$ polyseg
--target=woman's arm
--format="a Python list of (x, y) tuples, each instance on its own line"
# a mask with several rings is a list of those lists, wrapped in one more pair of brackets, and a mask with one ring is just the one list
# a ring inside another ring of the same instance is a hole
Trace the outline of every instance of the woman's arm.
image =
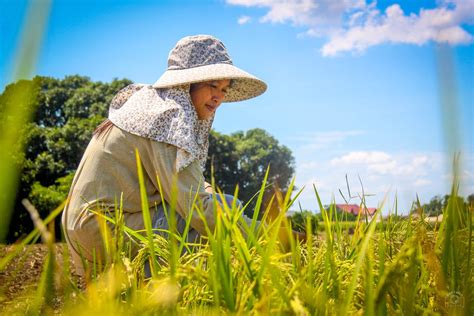
[(280, 228), (278, 236), (283, 249), (286, 251), (290, 251), (291, 249), (291, 245), (290, 236), (292, 237), (295, 242), (299, 243), (306, 242), (307, 237), (305, 233), (303, 232), (299, 232), (294, 230), (290, 230), (285, 223), (282, 222), (282, 224)]
[[(188, 166), (179, 172), (176, 171), (177, 146), (146, 139), (147, 145), (140, 154), (144, 168), (150, 181), (153, 182), (153, 186), (162, 194), (165, 201), (170, 204), (175, 202), (176, 211), (181, 217), (186, 218), (192, 213), (190, 225), (202, 235), (207, 235), (206, 225), (204, 223), (202, 217), (203, 216), (208, 228), (213, 231), (215, 225), (213, 196), (208, 191), (202, 171), (198, 161), (194, 161)], [(198, 213), (196, 207), (201, 211)]]

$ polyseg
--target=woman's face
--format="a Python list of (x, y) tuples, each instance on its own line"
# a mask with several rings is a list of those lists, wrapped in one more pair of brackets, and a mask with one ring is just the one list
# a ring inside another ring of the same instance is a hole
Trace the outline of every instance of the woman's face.
[(213, 81), (203, 82), (191, 84), (190, 91), (191, 99), (194, 106), (196, 110), (199, 120), (205, 120), (210, 118), (221, 104), (225, 96), (226, 91), (230, 84), (230, 80), (217, 80)]

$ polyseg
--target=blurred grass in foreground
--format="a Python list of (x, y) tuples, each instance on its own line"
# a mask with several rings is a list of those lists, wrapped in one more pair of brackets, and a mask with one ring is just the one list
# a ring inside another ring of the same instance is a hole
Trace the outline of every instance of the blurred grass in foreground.
[[(119, 203), (113, 217), (98, 217), (116, 224), (114, 229), (103, 233), (109, 259), (99, 265), (88, 264), (86, 281), (88, 285), (84, 290), (79, 289), (71, 277), (69, 265), (57, 265), (52, 247), (37, 290), (22, 293), (15, 302), (4, 303), (3, 313), (60, 313), (76, 315), (105, 314), (157, 314), (262, 314), (277, 313), (305, 315), (348, 314), (385, 315), (400, 314), (469, 315), (473, 312), (472, 235), (474, 206), (459, 202), (455, 183), (441, 223), (429, 223), (424, 220), (423, 208), (418, 208), (419, 217), (402, 218), (393, 216), (381, 217), (382, 204), (371, 222), (359, 218), (355, 225), (353, 234), (349, 234), (344, 223), (337, 216), (334, 203), (327, 209), (321, 208), (324, 220), (324, 232), (312, 232), (310, 221), (306, 225), (309, 237), (306, 243), (299, 243), (290, 238), (286, 248), (281, 245), (281, 230), (289, 229), (285, 214), (294, 201), (291, 197), (291, 190), (284, 196), (274, 196), (278, 201), (278, 214), (269, 214), (272, 209), (262, 207), (262, 191), (257, 197), (257, 213), (262, 212), (264, 218), (274, 218), (265, 225), (256, 226), (254, 230), (239, 219), (243, 211), (234, 205), (215, 208), (216, 228), (208, 231), (208, 237), (198, 244), (186, 242), (186, 229), (182, 235), (171, 224), (166, 237), (155, 235), (150, 228), (140, 232), (131, 230), (123, 225)], [(136, 258), (130, 258), (123, 236), (129, 236), (141, 246)], [(48, 217), (43, 226), (37, 218), (39, 229), (31, 234), (30, 241), (45, 234), (44, 228), (52, 219)], [(203, 218), (197, 199), (192, 212)], [(149, 261), (152, 277), (145, 277), (144, 266)], [(4, 257), (0, 262), (0, 270), (6, 266), (11, 258)], [(173, 206), (168, 206), (167, 213), (169, 218), (173, 218)], [(315, 189), (315, 200), (320, 201), (319, 195)]]
[[(20, 140), (21, 138), (21, 127), (30, 121), (35, 109), (33, 107), (37, 92), (37, 87), (33, 86), (25, 86), (25, 90), (13, 96), (12, 100), (5, 109), (1, 109), (0, 118), (0, 147), (2, 151), (0, 158), (0, 215), (2, 219), (0, 222), (0, 242), (4, 242), (8, 231), (12, 211), (18, 185), (18, 180), (21, 166), (16, 162), (21, 160), (23, 153), (23, 145)], [(11, 77), (11, 81), (28, 78), (33, 74), (40, 50), (43, 36), (47, 23), (51, 2), (50, 0), (30, 1), (24, 20), (20, 39), (17, 45), (17, 50), (13, 64), (13, 72)]]

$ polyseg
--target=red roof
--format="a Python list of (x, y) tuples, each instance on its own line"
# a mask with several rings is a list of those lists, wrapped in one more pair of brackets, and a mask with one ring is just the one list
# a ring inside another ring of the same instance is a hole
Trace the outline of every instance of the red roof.
[[(356, 204), (336, 204), (336, 208), (337, 208), (347, 213), (350, 213), (357, 216), (361, 210), (361, 208)], [(363, 213), (370, 215), (370, 216), (374, 215), (377, 210), (376, 208), (365, 208), (365, 212)]]

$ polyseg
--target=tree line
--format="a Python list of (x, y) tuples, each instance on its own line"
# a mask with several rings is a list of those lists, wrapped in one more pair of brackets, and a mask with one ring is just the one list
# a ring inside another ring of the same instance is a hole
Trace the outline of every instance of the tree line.
[[(7, 119), (4, 109), (13, 102), (15, 94), (32, 88), (35, 92), (35, 96), (28, 104), (29, 110), (34, 113), (33, 118), (26, 126), (19, 126), (22, 138), (18, 140), (17, 145), (23, 147), (23, 151), (12, 151), (5, 154), (17, 153), (14, 159), (16, 167), (21, 171), (20, 182), (7, 240), (11, 242), (30, 232), (33, 228), (29, 215), (20, 202), (24, 198), (28, 198), (38, 210), (43, 219), (66, 199), (75, 171), (95, 128), (107, 116), (109, 103), (117, 92), (133, 82), (127, 79), (115, 79), (108, 83), (92, 81), (87, 77), (74, 75), (59, 79), (50, 77), (38, 76), (30, 80), (22, 80), (8, 85), (0, 96), (0, 125)], [(216, 183), (224, 192), (233, 194), (236, 186), (239, 185), (239, 198), (246, 202), (259, 190), (268, 165), (270, 164), (269, 183), (273, 183), (282, 190), (286, 190), (294, 173), (294, 159), (289, 148), (281, 144), (271, 135), (262, 129), (247, 130), (225, 135), (212, 130), (210, 136), (209, 156), (206, 166), (205, 177), (210, 180), (212, 169)], [(59, 218), (55, 224), (59, 225)]]
[[(420, 205), (423, 212), (425, 216), (437, 216), (443, 214), (443, 210), (447, 207), (448, 203), (451, 198), (451, 194), (447, 194), (443, 196), (437, 195), (435, 196), (427, 203)], [(471, 205), (474, 206), (474, 194), (471, 194), (464, 198), (460, 196), (454, 196), (457, 200), (457, 205), (465, 205), (466, 207)], [(415, 203), (415, 205), (412, 209), (411, 213), (420, 213), (420, 207), (417, 207)]]

